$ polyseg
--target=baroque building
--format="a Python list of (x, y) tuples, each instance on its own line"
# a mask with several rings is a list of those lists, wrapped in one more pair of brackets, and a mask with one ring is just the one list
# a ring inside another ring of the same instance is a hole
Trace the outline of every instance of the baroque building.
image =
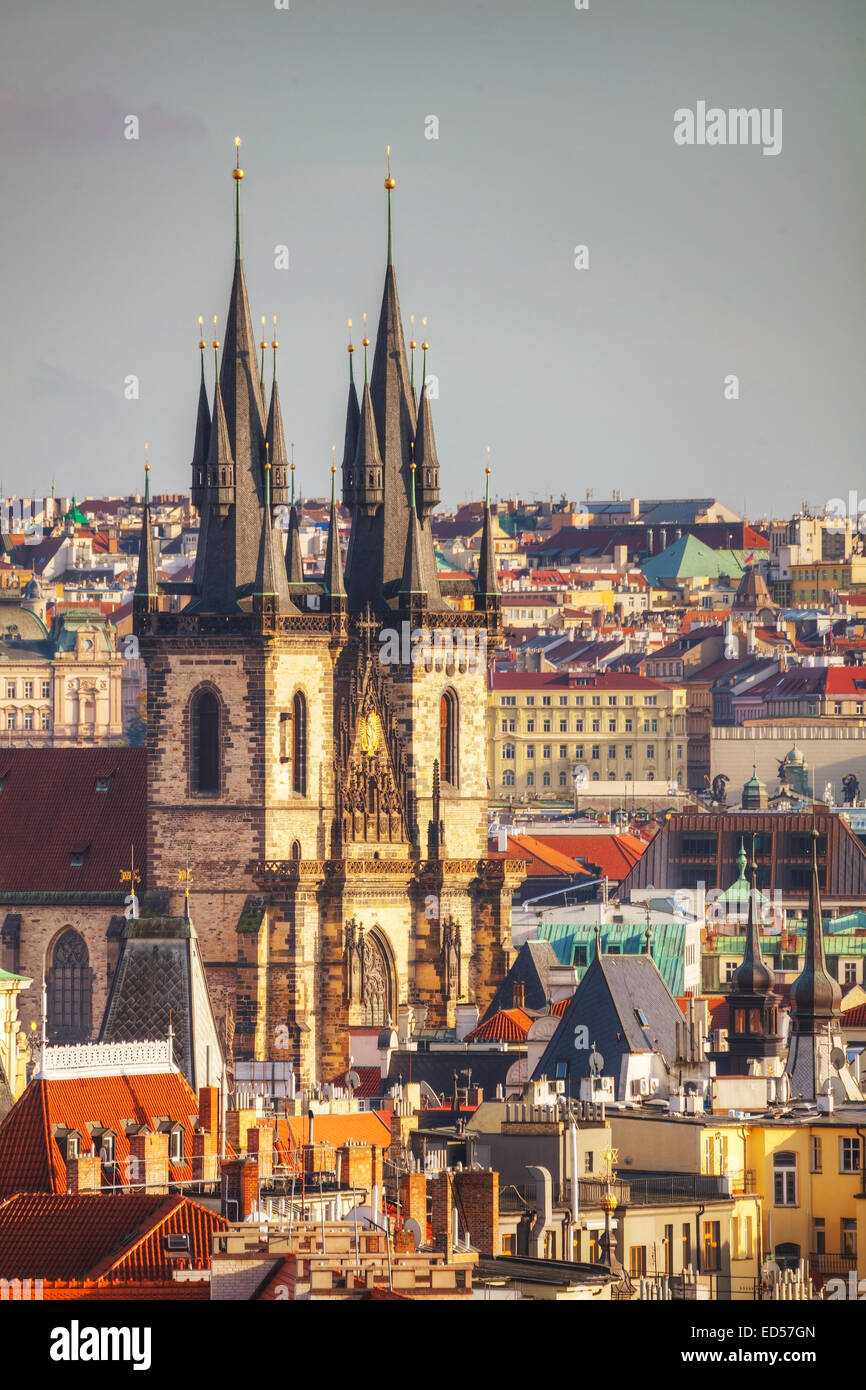
[[(430, 519), (439, 499), (439, 464), (426, 382), (417, 394), (404, 340), (394, 264), (391, 207), (394, 179), (387, 175), (388, 251), (380, 318), (371, 364), (364, 339), (364, 381), (356, 387), (351, 349), (341, 488), (352, 526), (344, 571), (337, 521), (335, 468), (324, 575), (305, 576), (300, 555), (293, 469), (287, 457), (275, 366), (268, 400), (248, 304), (241, 244), (240, 166), (235, 169), (235, 262), (223, 342), (214, 341), (216, 380), (210, 397), (202, 364), (192, 465), (191, 499), (201, 516), (195, 577), (187, 584), (157, 582), (148, 490), (134, 605), (135, 626), (148, 675), (147, 904), (164, 915), (179, 915), (178, 854), (188, 857), (192, 906), (216, 1014), (232, 1057), (291, 1060), (303, 1081), (331, 1078), (346, 1072), (350, 1026), (385, 1027), (403, 1002), (427, 1009), (428, 1024), (451, 1025), (461, 999), (486, 1007), (510, 962), (510, 900), (520, 869), (486, 857), (486, 646), (500, 631), (500, 606), (488, 500), (476, 579), (438, 575)], [(160, 611), (166, 592), (183, 596), (179, 612)]]

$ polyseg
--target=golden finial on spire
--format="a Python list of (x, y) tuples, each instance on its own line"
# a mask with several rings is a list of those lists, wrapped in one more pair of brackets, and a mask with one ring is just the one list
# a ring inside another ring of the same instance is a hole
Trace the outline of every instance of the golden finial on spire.
[(272, 321), (273, 325), (273, 332), (274, 336), (271, 345), (275, 351), (279, 346), (279, 342), (277, 340), (277, 336), (276, 332), (277, 328), (277, 316), (273, 315)]
[[(426, 334), (425, 332), (421, 345), (422, 351), (427, 352), (429, 345), (426, 339)], [(422, 318), (422, 329), (426, 330), (426, 326), (428, 322), (428, 318), (426, 316)]]
[(264, 351), (268, 345), (265, 335), (266, 320), (266, 316), (261, 316), (262, 334), (262, 339), (260, 342), (260, 348)]
[(364, 347), (368, 347), (370, 343), (369, 339), (366, 335), (367, 315), (365, 311), (362, 316), (364, 336), (362, 340), (362, 344)]
[(395, 181), (392, 176), (391, 171), (391, 162), (390, 157), (391, 153), (390, 145), (386, 147), (387, 169), (387, 176), (383, 186), (390, 191), (395, 187)]
[(218, 316), (214, 314), (213, 318), (214, 336), (212, 344), (215, 361), (215, 370), (218, 376), (218, 352), (220, 347), (220, 343), (216, 335), (217, 333), (217, 328)]
[(146, 441), (144, 445), (145, 457), (145, 472), (150, 472), (149, 453), (149, 445)]
[(347, 322), (349, 333), (349, 339), (347, 347), (347, 350), (350, 354), (354, 352), (354, 346), (352, 340), (352, 330), (353, 322), (350, 317)]
[(200, 339), (199, 344), (199, 348), (203, 351), (206, 347), (206, 343), (203, 337), (203, 316), (198, 315), (199, 335)]
[(218, 350), (220, 344), (216, 337), (218, 317), (217, 315), (213, 315), (214, 336), (214, 340), (212, 345), (214, 350)]
[(293, 458), (294, 451), (294, 442), (290, 443), (291, 457), (290, 468), (293, 472), (295, 468), (294, 457)]
[(240, 166), (240, 155), (241, 137), (235, 137), (236, 155), (236, 166), (232, 173), (234, 179), (239, 180), (243, 179), (244, 175), (244, 171)]
[(416, 349), (417, 344), (414, 338), (414, 328), (415, 316), (410, 314), (410, 331), (412, 334), (409, 345), (412, 350)]

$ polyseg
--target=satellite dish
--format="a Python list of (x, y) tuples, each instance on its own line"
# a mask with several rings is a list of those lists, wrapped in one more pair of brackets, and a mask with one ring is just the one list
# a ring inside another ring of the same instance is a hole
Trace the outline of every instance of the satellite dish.
[(576, 764), (573, 769), (573, 780), (576, 785), (583, 785), (589, 781), (589, 770), (587, 765), (583, 764)]
[(831, 1063), (837, 1071), (841, 1071), (847, 1062), (846, 1052), (841, 1048), (835, 1046), (831, 1052), (830, 1057)]
[(403, 1224), (403, 1232), (412, 1236), (414, 1243), (413, 1247), (416, 1251), (423, 1243), (423, 1233), (420, 1223), (414, 1218), (407, 1218)]
[(591, 1068), (596, 1074), (600, 1074), (604, 1066), (604, 1058), (597, 1049), (593, 1048), (588, 1060)]
[(357, 1071), (349, 1069), (345, 1076), (346, 1088), (355, 1090), (361, 1087), (361, 1079)]

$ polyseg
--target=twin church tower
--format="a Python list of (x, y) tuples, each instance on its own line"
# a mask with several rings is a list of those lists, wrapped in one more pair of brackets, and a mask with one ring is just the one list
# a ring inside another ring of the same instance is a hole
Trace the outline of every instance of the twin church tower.
[[(404, 1003), (426, 1012), (427, 1025), (448, 1026), (461, 999), (485, 1009), (509, 965), (511, 878), (503, 860), (486, 859), (486, 648), (500, 631), (500, 605), (488, 502), (477, 578), (449, 578), (437, 572), (430, 517), (439, 500), (439, 463), (426, 384), (417, 393), (405, 346), (393, 257), (392, 178), (387, 172), (388, 255), (375, 348), (359, 394), (351, 362), (341, 486), (352, 524), (344, 572), (340, 548), (334, 473), (324, 574), (312, 579), (303, 570), (292, 466), (287, 457), (275, 368), (269, 399), (248, 303), (241, 247), (241, 179), (235, 167), (235, 263), (223, 343), (214, 342), (218, 373), (209, 400), (203, 365), (192, 464), (191, 499), (201, 518), (195, 577), (187, 584), (158, 582), (148, 488), (134, 605), (136, 630), (148, 673), (148, 891), (159, 910), (176, 911), (178, 854), (189, 861), (191, 915), (201, 942), (213, 1005), (234, 1058), (292, 1060), (303, 1082), (334, 1079), (346, 1070), (350, 1026), (383, 1027)], [(161, 612), (160, 594), (181, 594), (180, 612)], [(407, 630), (413, 643), (389, 640)]]

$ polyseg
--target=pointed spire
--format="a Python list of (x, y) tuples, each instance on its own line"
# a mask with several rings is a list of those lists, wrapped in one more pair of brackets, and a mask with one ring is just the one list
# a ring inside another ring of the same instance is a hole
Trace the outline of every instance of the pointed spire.
[(327, 594), (331, 597), (345, 598), (346, 594), (343, 576), (336, 494), (336, 464), (331, 465), (331, 501), (324, 576), (324, 583)]
[[(757, 865), (753, 857), (751, 865), (750, 884), (744, 955), (742, 963), (735, 972), (732, 981), (732, 990), (737, 993), (758, 994), (771, 992), (773, 984), (773, 976), (763, 959), (759, 926), (756, 920), (756, 909), (758, 897), (757, 878)], [(740, 868), (740, 878), (745, 879), (746, 857), (742, 841), (737, 863)]]
[(156, 611), (158, 607), (158, 585), (156, 549), (154, 544), (149, 479), (150, 466), (146, 447), (144, 506), (137, 578), (134, 596), (134, 605), (139, 611), (150, 612)]
[(203, 318), (199, 315), (200, 385), (198, 401), (193, 458), (191, 462), (192, 475), (191, 498), (192, 504), (201, 512), (206, 486), (206, 465), (209, 448), (211, 415), (205, 379), (205, 360), (206, 343), (203, 337)]
[(489, 598), (500, 594), (492, 526), (492, 519), (490, 507), (490, 470), (489, 462), (485, 469), (485, 500), (483, 524), (479, 553), (479, 562), (476, 583), (476, 594), (480, 597)]
[(347, 350), (349, 358), (349, 382), (342, 466), (343, 490), (343, 503), (348, 507), (354, 506), (357, 500), (356, 483), (354, 468), (354, 463), (357, 447), (360, 419), (360, 409), (354, 380), (353, 365), (352, 320), (348, 319), (349, 339)]
[[(423, 354), (423, 377), (418, 407), (414, 445), (414, 460), (417, 466), (416, 488), (419, 514), (422, 519), (430, 515), (440, 501), (439, 478), (439, 466), (427, 382), (426, 362), (429, 345), (425, 338), (422, 344)], [(426, 325), (426, 318), (422, 322)]]
[(353, 471), (355, 478), (355, 491), (358, 502), (371, 516), (383, 500), (383, 466), (380, 452), (370, 385), (365, 382), (362, 399)]
[(244, 177), (244, 172), (240, 165), (240, 155), (241, 137), (235, 137), (236, 157), (236, 166), (232, 172), (236, 190), (235, 209), (235, 219), (236, 241), (235, 250), (236, 260), (242, 260), (241, 221), (241, 205), (240, 188), (241, 182)]
[[(272, 504), (284, 504), (286, 499), (286, 474), (289, 462), (286, 450), (284, 431), (277, 375), (277, 351), (279, 344), (275, 335), (271, 344), (273, 355), (273, 376), (270, 403), (265, 436), (265, 443), (272, 469), (271, 482)], [(276, 331), (276, 318), (274, 318), (274, 328)]]
[(745, 851), (743, 838), (741, 837), (740, 842), (740, 846), (737, 858), (738, 874), (738, 880), (744, 880), (747, 863), (747, 856)]
[(413, 461), (410, 465), (410, 488), (409, 523), (402, 580), (399, 592), (401, 596), (412, 600), (422, 596), (426, 597), (423, 582), (423, 568), (420, 547), (420, 527), (416, 507), (415, 477), (416, 465)]
[(817, 855), (818, 831), (812, 828), (812, 858), (804, 969), (791, 988), (791, 1018), (797, 1031), (812, 1031), (815, 1022), (828, 1020), (838, 1016), (841, 999), (841, 990), (838, 983), (827, 971)]
[(269, 460), (265, 464), (265, 501), (262, 520), (262, 527), (255, 583), (253, 592), (254, 600), (282, 600), (282, 605), (292, 607), (289, 598), (285, 568), (277, 559), (277, 551), (274, 535), (271, 496), (271, 466)]
[(290, 465), (291, 485), (291, 494), (288, 536), (286, 554), (286, 570), (289, 584), (304, 584), (304, 577), (300, 538), (299, 510), (295, 495), (295, 466), (293, 458), (294, 445), (292, 444), (292, 461)]

